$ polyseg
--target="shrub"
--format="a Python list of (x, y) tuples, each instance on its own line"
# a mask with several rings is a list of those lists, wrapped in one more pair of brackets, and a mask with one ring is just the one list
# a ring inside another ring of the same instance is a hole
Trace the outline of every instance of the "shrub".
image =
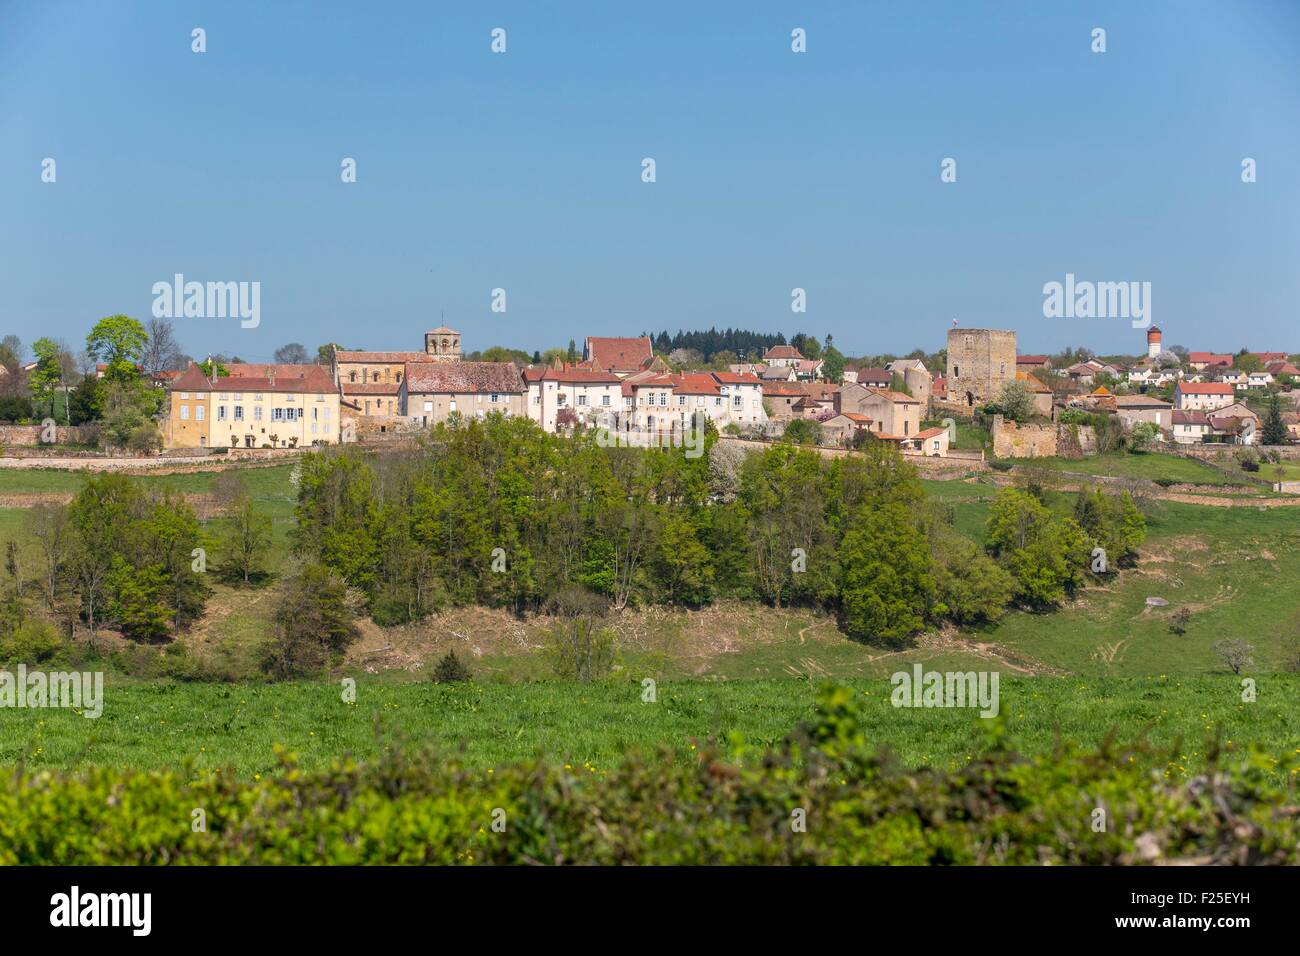
[(449, 650), (444, 656), (440, 658), (435, 667), (432, 678), (435, 683), (451, 683), (466, 682), (472, 680), (472, 675), (469, 669), (457, 656), (453, 650)]
[(988, 463), (991, 468), (996, 471), (1005, 473), (1010, 471), (1015, 466), (1013, 461), (998, 459), (991, 459)]
[(67, 645), (60, 639), (54, 627), (47, 622), (34, 619), (28, 619), (20, 624), (9, 634), (0, 638), (0, 661), (16, 663), (35, 664), (49, 663), (59, 657)]

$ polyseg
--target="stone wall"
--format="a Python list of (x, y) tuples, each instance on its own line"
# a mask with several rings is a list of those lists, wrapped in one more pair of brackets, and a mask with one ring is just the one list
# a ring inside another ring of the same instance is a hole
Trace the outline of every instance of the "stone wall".
[(998, 458), (1024, 458), (1045, 457), (1080, 458), (1097, 453), (1096, 432), (1089, 426), (1081, 426), (1050, 424), (1020, 424), (997, 415), (993, 417), (991, 432), (994, 456)]
[[(41, 441), (42, 425), (0, 425), (0, 447), (32, 447), (51, 444)], [(55, 445), (64, 444), (85, 444), (94, 443), (97, 439), (98, 430), (93, 426), (55, 426)]]
[(1234, 459), (1234, 452), (1242, 452), (1249, 448), (1258, 457), (1265, 452), (1275, 452), (1282, 458), (1292, 460), (1300, 459), (1300, 445), (1254, 445), (1246, 446), (1218, 444), (1179, 445), (1176, 453), (1182, 455), (1199, 459), (1213, 459), (1221, 457), (1227, 460)]

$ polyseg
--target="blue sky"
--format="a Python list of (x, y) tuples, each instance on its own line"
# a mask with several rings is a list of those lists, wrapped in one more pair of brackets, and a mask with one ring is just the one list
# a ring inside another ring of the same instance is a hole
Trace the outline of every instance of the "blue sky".
[[(130, 3), (0, 0), (0, 277), (5, 296), (4, 334), (61, 336), (78, 348), (91, 323), (114, 312), (149, 318), (155, 281), (260, 281), (261, 326), (243, 330), (236, 319), (177, 319), (178, 336), (191, 355), (220, 350), (258, 361), (286, 342), (419, 349), (423, 330), (444, 322), (462, 330), (468, 350), (498, 343), (539, 350), (588, 335), (728, 326), (833, 336), (847, 354), (939, 348), (951, 323), (1016, 329), (1023, 353), (1085, 343), (1102, 352), (1141, 352), (1143, 335), (1123, 319), (1044, 319), (1042, 284), (1065, 278), (1152, 282), (1152, 317), (1167, 341), (1198, 349), (1300, 349), (1300, 3), (517, 3)], [(791, 288), (807, 289), (807, 313), (791, 314)], [(790, 52), (792, 28), (807, 29), (808, 53)], [(507, 29), (507, 53), (490, 53), (492, 28)], [(341, 183), (342, 158), (357, 159), (358, 183)], [(1241, 183), (1242, 157), (1257, 160), (1258, 182)], [(939, 182), (944, 157), (957, 159), (957, 183)], [(1090, 52), (1092, 28), (1106, 28), (1107, 53)], [(207, 30), (207, 53), (191, 52), (191, 28)], [(656, 159), (657, 183), (641, 182), (642, 157)], [(43, 158), (57, 160), (57, 183), (40, 182)], [(489, 310), (495, 287), (507, 290), (507, 312)]]

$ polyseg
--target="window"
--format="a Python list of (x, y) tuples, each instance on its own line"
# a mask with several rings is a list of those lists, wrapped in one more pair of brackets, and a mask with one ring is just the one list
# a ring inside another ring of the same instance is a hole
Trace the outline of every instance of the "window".
[(311, 428), (311, 433), (316, 435), (318, 428), (317, 424), (313, 421)]
[(220, 393), (219, 399), (223, 401), (229, 399), (229, 393)]
[(349, 381), (355, 383), (356, 381), (356, 373), (357, 372), (353, 371), (349, 373)]
[(449, 403), (449, 411), (453, 413), (457, 411), (457, 403), (455, 399), (451, 399)]
[(179, 408), (179, 414), (180, 420), (185, 421), (189, 419), (189, 405), (181, 405)]
[(241, 422), (244, 418), (244, 410), (242, 405), (234, 406), (234, 419)]
[(662, 406), (666, 406), (667, 404), (668, 395), (666, 391), (659, 394), (659, 404)]
[(577, 396), (577, 405), (584, 407), (588, 405), (588, 401), (587, 396), (585, 392)]
[(379, 380), (379, 375), (377, 371), (372, 374), (372, 381), (377, 384)]
[(324, 393), (318, 393), (315, 400), (318, 402), (324, 402)]
[[(490, 398), (490, 403), (499, 403), (499, 393), (491, 393)], [(579, 404), (584, 404), (583, 400), (580, 399)]]
[[(323, 411), (323, 418), (326, 423), (330, 420), (330, 409), (327, 405)], [(328, 431), (328, 427), (327, 425), (326, 431)]]
[(292, 402), (294, 401), (294, 397), (292, 394), (288, 394), (285, 398), (286, 402)]
[(424, 412), (429, 413), (433, 412), (433, 403), (430, 399), (423, 402), (423, 408)]
[(180, 392), (179, 395), (179, 399), (183, 400), (187, 400), (189, 396), (187, 392)]
[(243, 401), (243, 393), (234, 393), (234, 401)]
[(732, 404), (733, 408), (739, 410), (743, 408), (743, 397), (739, 395), (733, 397)]
[(606, 394), (602, 396), (601, 402), (602, 406), (607, 407), (610, 405), (610, 395)]
[(313, 422), (317, 420), (318, 416), (317, 414), (318, 410), (317, 408), (313, 407), (312, 412), (312, 418)]
[(272, 413), (271, 420), (275, 422), (284, 420), (284, 409), (280, 408), (273, 408)]
[(262, 421), (263, 416), (262, 414), (263, 410), (261, 406), (255, 406), (253, 412), (253, 420), (258, 422)]
[(255, 393), (254, 400), (259, 402), (263, 400), (263, 393)]
[(195, 407), (195, 421), (203, 421), (205, 417), (205, 410), (204, 406), (200, 405)]
[(227, 416), (227, 410), (226, 406), (222, 405), (218, 407), (218, 421), (226, 420)]

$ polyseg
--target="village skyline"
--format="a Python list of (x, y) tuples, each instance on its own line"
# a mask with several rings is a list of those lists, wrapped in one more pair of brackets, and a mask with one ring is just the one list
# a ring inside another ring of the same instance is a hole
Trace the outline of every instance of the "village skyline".
[[(177, 313), (177, 330), (194, 352), (233, 352), (265, 362), (283, 341), (331, 340), (372, 349), (404, 349), (409, 328), (459, 327), (470, 351), (497, 344), (537, 351), (587, 335), (717, 327), (834, 335), (843, 351), (866, 355), (934, 347), (954, 318), (961, 326), (1017, 329), (1023, 349), (1044, 353), (1083, 343), (1103, 354), (1123, 352), (1132, 336), (1127, 316), (1050, 318), (1046, 287), (1068, 280), (1146, 288), (1142, 315), (1191, 347), (1298, 349), (1300, 186), (1285, 166), (1300, 150), (1300, 130), (1276, 118), (1300, 114), (1299, 15), (1290, 4), (1208, 7), (1170, 32), (1159, 6), (1021, 9), (992, 4), (933, 3), (926, 17), (895, 16), (871, 7), (818, 11), (665, 5), (637, 13), (576, 4), (559, 13), (510, 4), (488, 14), (399, 4), (363, 25), (240, 3), (218, 9), (71, 5), (58, 19), (17, 4), (0, 13), (0, 203), (10, 227), (0, 239), (0, 275), (9, 294), (8, 330), (28, 341), (45, 334), (73, 341), (88, 324), (113, 311), (150, 319), (160, 285), (174, 278), (258, 288), (259, 320)], [(110, 49), (113, 83), (101, 82)]]

